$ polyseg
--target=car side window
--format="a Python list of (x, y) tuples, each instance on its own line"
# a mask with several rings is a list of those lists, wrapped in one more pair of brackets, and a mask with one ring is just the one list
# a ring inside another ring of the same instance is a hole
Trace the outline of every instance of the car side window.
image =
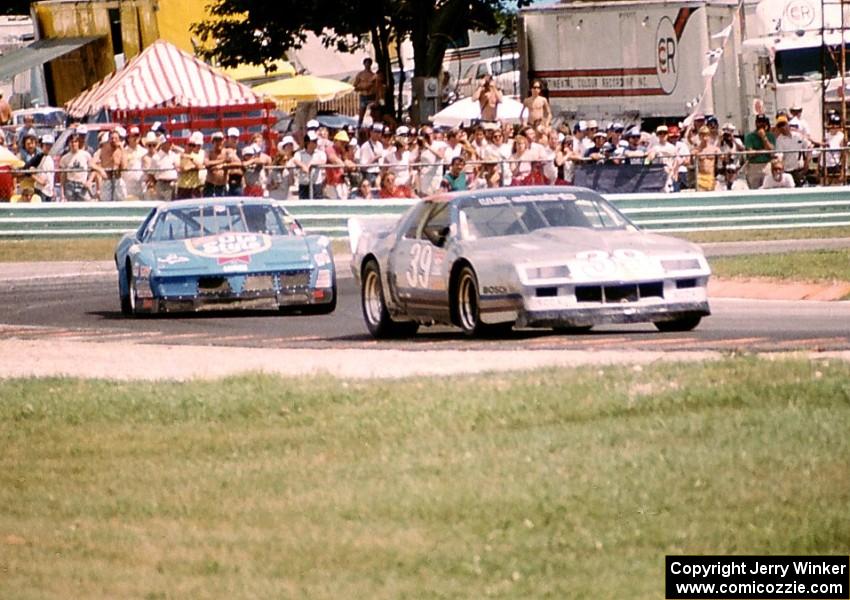
[(488, 71), (486, 63), (483, 63), (478, 66), (477, 74), (476, 78), (480, 79), (488, 75)]
[(416, 206), (407, 219), (404, 228), (404, 233), (403, 237), (407, 239), (418, 239), (420, 230), (420, 225), (432, 207), (432, 204), (427, 202), (423, 202)]
[(437, 203), (422, 227), (421, 238), (430, 241), (433, 245), (442, 246), (445, 242), (451, 223), (450, 218), (451, 212), (449, 203)]

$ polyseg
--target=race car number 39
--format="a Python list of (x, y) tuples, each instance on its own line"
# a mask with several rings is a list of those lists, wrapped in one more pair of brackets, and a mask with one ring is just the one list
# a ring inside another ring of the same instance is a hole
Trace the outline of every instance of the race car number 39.
[(248, 233), (234, 232), (190, 240), (186, 240), (187, 250), (196, 255), (213, 258), (244, 256), (255, 254), (266, 250), (271, 247), (271, 239), (268, 235)]

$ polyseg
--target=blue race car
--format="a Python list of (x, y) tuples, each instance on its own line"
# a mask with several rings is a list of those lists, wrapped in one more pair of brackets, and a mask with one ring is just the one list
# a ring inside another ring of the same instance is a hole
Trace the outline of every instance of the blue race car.
[(337, 298), (335, 268), (329, 239), (323, 236), (305, 235), (297, 222), (280, 203), (260, 198), (236, 197), (185, 200), (163, 203), (154, 208), (136, 231), (125, 235), (118, 243), (115, 254), (121, 310), (124, 315), (177, 311), (195, 311), (211, 308), (297, 308), (313, 314), (327, 314), (335, 310)]

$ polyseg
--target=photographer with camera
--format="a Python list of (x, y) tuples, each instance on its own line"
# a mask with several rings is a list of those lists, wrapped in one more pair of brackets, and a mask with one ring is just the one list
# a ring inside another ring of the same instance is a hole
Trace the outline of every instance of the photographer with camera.
[(502, 101), (502, 93), (494, 83), (491, 75), (486, 75), (479, 86), (473, 94), (472, 99), (479, 102), (482, 121), (497, 121), (498, 104)]
[(421, 163), (416, 170), (416, 182), (414, 187), (421, 196), (427, 196), (435, 193), (439, 190), (442, 177), (442, 165), (445, 148), (445, 144), (437, 143), (432, 139), (432, 129), (427, 126), (423, 126), (416, 141), (416, 147), (413, 151), (411, 157), (411, 163)]

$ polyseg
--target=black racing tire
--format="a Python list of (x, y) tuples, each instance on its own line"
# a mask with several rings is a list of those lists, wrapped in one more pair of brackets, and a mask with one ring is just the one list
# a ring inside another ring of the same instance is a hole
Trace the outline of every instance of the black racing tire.
[(409, 337), (414, 335), (418, 329), (418, 323), (410, 321), (395, 322), (389, 313), (385, 302), (379, 267), (376, 261), (370, 260), (363, 267), (361, 282), (361, 308), (367, 328), (372, 336), (378, 339), (387, 339)]
[(685, 332), (693, 330), (700, 324), (702, 317), (700, 314), (687, 314), (683, 316), (672, 320), (654, 322), (655, 327), (662, 332)]
[[(119, 283), (119, 298), (120, 302), (121, 312), (123, 316), (132, 316), (132, 309), (130, 301), (129, 293), (126, 295), (121, 294), (120, 285)], [(129, 286), (129, 280), (128, 283)]]
[(453, 302), (458, 325), (468, 337), (498, 337), (503, 336), (510, 332), (514, 324), (509, 322), (494, 324), (485, 324), (480, 317), (480, 297), (477, 277), (474, 271), (469, 265), (465, 265), (458, 272), (456, 282), (452, 288), (454, 292)]
[(139, 313), (137, 307), (136, 281), (132, 271), (132, 265), (128, 264), (126, 271), (128, 293), (126, 297), (121, 297), (121, 302), (122, 314), (128, 317), (137, 317)]
[[(304, 315), (325, 315), (333, 313), (335, 311), (337, 304), (337, 289), (335, 284), (332, 289), (332, 298), (331, 302), (322, 304), (306, 305), (294, 310), (299, 310)], [(286, 306), (282, 306), (278, 309), (283, 313), (288, 314), (292, 312), (293, 308)]]

